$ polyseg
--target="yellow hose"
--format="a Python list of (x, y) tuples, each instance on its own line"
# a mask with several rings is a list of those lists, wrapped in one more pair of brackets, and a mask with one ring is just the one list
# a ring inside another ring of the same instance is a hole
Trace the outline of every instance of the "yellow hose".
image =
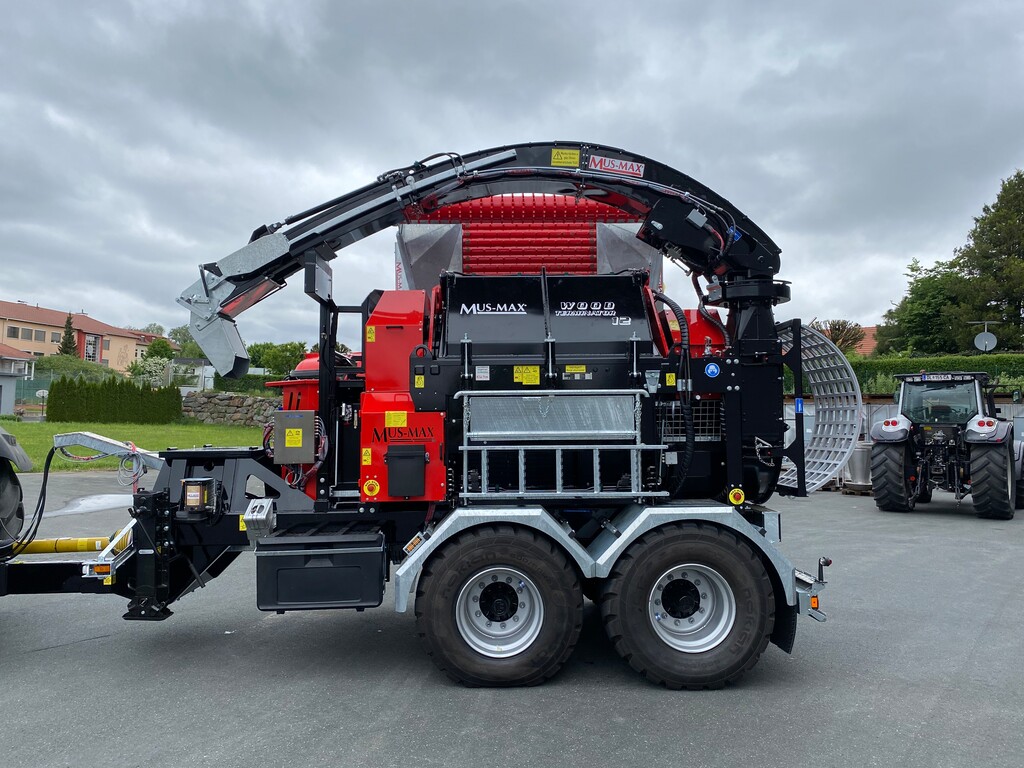
[(18, 551), (18, 555), (29, 554), (77, 553), (94, 551), (100, 553), (109, 543), (109, 537), (85, 537), (81, 538), (67, 537), (52, 539), (37, 539), (29, 543), (25, 548)]

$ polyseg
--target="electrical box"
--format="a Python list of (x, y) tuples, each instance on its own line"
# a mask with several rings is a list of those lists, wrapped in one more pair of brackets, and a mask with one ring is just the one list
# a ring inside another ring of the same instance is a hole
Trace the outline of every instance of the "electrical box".
[(275, 411), (274, 416), (274, 460), (276, 464), (312, 464), (315, 460), (316, 449), (315, 430), (316, 415), (314, 411)]

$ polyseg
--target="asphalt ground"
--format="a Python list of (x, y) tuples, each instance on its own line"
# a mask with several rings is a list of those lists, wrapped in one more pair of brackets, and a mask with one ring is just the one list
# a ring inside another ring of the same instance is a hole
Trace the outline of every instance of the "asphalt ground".
[[(783, 513), (783, 550), (797, 566), (811, 571), (822, 553), (835, 559), (821, 603), (830, 620), (822, 625), (802, 616), (792, 656), (770, 645), (758, 665), (737, 683), (719, 691), (671, 692), (645, 682), (620, 659), (605, 638), (596, 608), (588, 602), (582, 640), (565, 668), (545, 685), (524, 690), (467, 689), (452, 683), (433, 667), (415, 636), (413, 616), (393, 613), (391, 593), (377, 610), (267, 614), (255, 609), (254, 558), (246, 553), (217, 580), (173, 606), (175, 617), (158, 624), (121, 621), (125, 601), (113, 596), (65, 595), (0, 597), (0, 766), (687, 766), (1020, 766), (1024, 761), (1024, 592), (1021, 588), (1024, 517), (1004, 522), (976, 519), (968, 499), (961, 507), (946, 493), (909, 515), (878, 512), (871, 498), (820, 492), (805, 500), (774, 502)], [(81, 497), (124, 493), (110, 472), (52, 475), (42, 536), (108, 534), (126, 520), (125, 497), (106, 497), (97, 503), (118, 509), (91, 511)], [(39, 475), (22, 476), (28, 499), (35, 503)]]

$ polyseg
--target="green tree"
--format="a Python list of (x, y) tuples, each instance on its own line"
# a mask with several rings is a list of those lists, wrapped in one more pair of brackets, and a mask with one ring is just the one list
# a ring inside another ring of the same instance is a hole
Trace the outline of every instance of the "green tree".
[(811, 321), (810, 326), (827, 336), (842, 352), (853, 352), (858, 344), (865, 338), (865, 332), (860, 325), (851, 321), (842, 319), (831, 319), (833, 320)]
[(983, 206), (981, 215), (975, 218), (967, 244), (957, 250), (950, 265), (962, 279), (964, 288), (956, 317), (963, 326), (959, 335), (963, 341), (969, 342), (979, 328), (967, 325), (969, 321), (998, 320), (1002, 323), (994, 329), (1003, 349), (1024, 349), (1024, 171), (1018, 170), (1002, 183), (994, 204)]
[(188, 342), (194, 342), (194, 339), (192, 335), (188, 324), (184, 324), (173, 328), (166, 335), (174, 342), (183, 347)]
[(155, 358), (161, 358), (165, 360), (170, 360), (174, 358), (175, 354), (170, 342), (163, 338), (157, 338), (150, 343), (142, 359), (144, 360)]
[(1002, 349), (1024, 349), (1024, 172), (1019, 170), (1003, 181), (995, 202), (984, 206), (968, 236), (967, 244), (956, 250), (952, 259), (926, 269), (915, 259), (908, 268), (910, 282), (906, 296), (886, 314), (878, 333), (878, 352), (904, 352), (928, 354), (948, 354), (972, 349), (972, 340), (979, 328), (970, 322), (986, 320), (1000, 322), (994, 328)]
[(173, 328), (168, 332), (168, 337), (173, 341), (179, 345), (180, 350), (179, 357), (189, 359), (197, 359), (204, 358), (205, 354), (192, 335), (188, 323), (180, 326)]
[(272, 374), (280, 376), (288, 375), (304, 357), (306, 349), (305, 344), (301, 342), (289, 342), (271, 346), (273, 347), (262, 354), (262, 364)]
[(76, 357), (80, 357), (77, 344), (77, 337), (73, 327), (72, 316), (69, 312), (65, 321), (62, 337), (56, 354)]
[(164, 336), (164, 326), (154, 322), (155, 323), (150, 323), (143, 327), (139, 328), (132, 326), (128, 326), (128, 330), (136, 330), (145, 333), (157, 336)]
[(265, 358), (266, 353), (274, 349), (276, 345), (270, 342), (258, 342), (247, 345), (246, 350), (250, 359), (250, 363), (251, 367), (258, 368), (266, 367)]
[(929, 354), (950, 354), (961, 348), (957, 339), (958, 312), (962, 288), (959, 277), (948, 262), (939, 262), (933, 267), (924, 267), (915, 259), (909, 265), (907, 275), (910, 280), (907, 293), (892, 309), (886, 312), (877, 332), (877, 353), (899, 352)]

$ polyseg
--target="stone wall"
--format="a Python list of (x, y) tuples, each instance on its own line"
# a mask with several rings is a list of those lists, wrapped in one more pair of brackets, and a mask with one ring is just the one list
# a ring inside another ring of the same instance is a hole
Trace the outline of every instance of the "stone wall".
[(182, 415), (208, 424), (232, 424), (246, 426), (262, 426), (272, 418), (272, 413), (282, 405), (282, 398), (268, 398), (221, 392), (193, 392), (185, 395), (182, 402)]

